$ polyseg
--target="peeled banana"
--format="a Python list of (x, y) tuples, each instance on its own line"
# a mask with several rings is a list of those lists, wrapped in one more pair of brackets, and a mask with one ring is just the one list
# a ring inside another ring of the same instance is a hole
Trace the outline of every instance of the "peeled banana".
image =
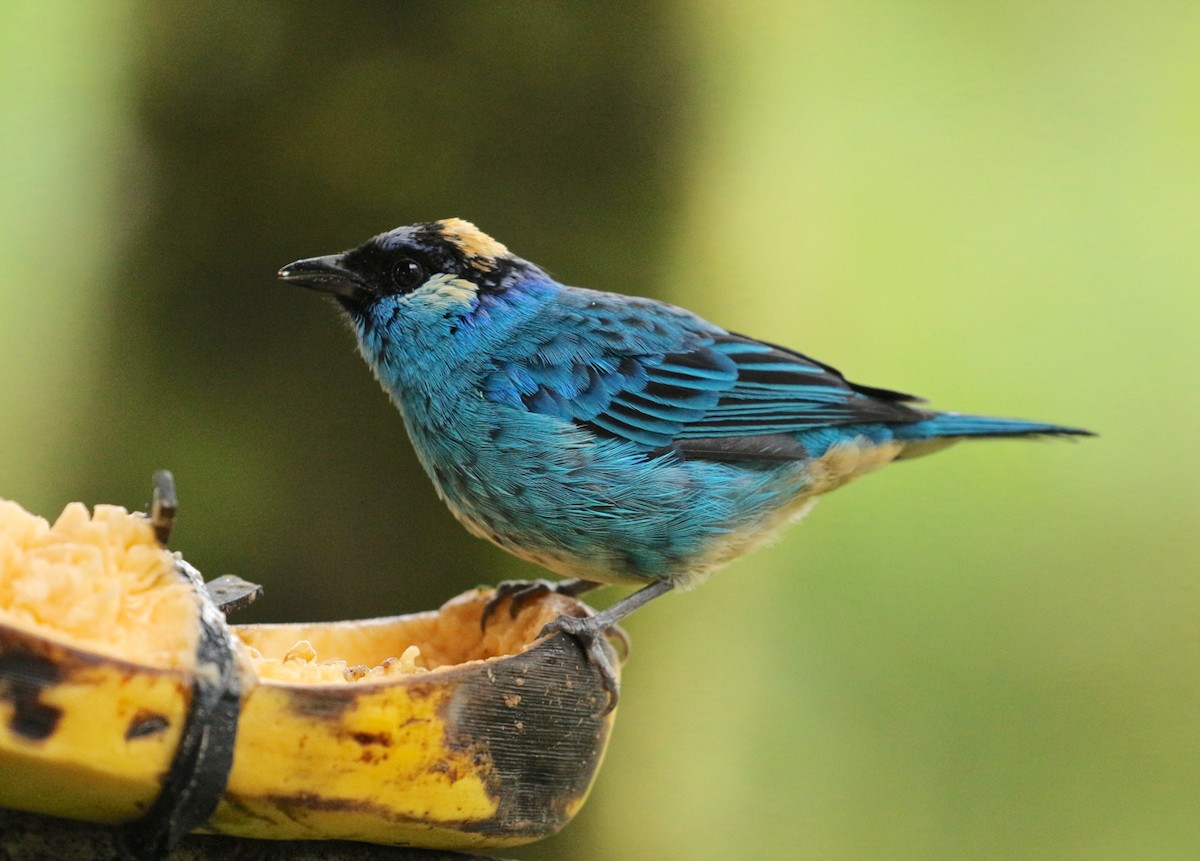
[(268, 839), (342, 839), (449, 849), (513, 845), (538, 839), (563, 827), (582, 806), (601, 761), (613, 721), (599, 677), (573, 639), (560, 635), (538, 640), (542, 624), (559, 615), (589, 612), (575, 600), (552, 594), (527, 601), (515, 617), (499, 611), (484, 629), (479, 622), (491, 591), (471, 590), (434, 611), (409, 616), (334, 623), (227, 626), (193, 568), (160, 545), (150, 519), (114, 506), (70, 504), (54, 525), (0, 499), (0, 806), (122, 826), (131, 857), (154, 857), (190, 829)]

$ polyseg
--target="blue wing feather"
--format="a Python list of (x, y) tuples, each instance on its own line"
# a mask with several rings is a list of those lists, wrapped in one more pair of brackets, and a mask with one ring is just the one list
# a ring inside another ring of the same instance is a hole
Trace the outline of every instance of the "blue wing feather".
[[(494, 357), (494, 371), (483, 389), (488, 397), (586, 426), (600, 434), (626, 440), (652, 451), (672, 447), (687, 456), (723, 460), (784, 460), (804, 457), (803, 448), (789, 435), (822, 427), (879, 422), (908, 424), (926, 419), (930, 414), (905, 405), (912, 396), (851, 384), (836, 369), (785, 348), (728, 332), (682, 309), (649, 300), (567, 288), (531, 325), (531, 333)], [(563, 338), (563, 319), (569, 319), (571, 339)]]

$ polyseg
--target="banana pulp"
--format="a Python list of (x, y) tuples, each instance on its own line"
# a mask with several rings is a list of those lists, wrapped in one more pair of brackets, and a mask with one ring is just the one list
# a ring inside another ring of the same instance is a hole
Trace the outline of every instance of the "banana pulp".
[[(479, 619), (491, 592), (472, 590), (435, 611), (411, 616), (335, 623), (235, 626), (227, 628), (242, 697), (225, 790), (202, 830), (269, 839), (346, 839), (450, 849), (518, 844), (543, 837), (563, 826), (581, 807), (603, 756), (612, 721), (598, 676), (574, 641), (562, 635), (537, 640), (541, 625), (560, 614), (587, 612), (574, 600), (554, 595), (528, 601), (514, 619), (504, 607), (483, 630)], [(181, 559), (158, 545), (146, 517), (99, 505), (92, 516), (76, 502), (52, 525), (0, 499), (0, 806), (111, 824), (135, 823), (162, 799), (195, 697), (196, 683), (215, 671), (198, 657), (203, 598)]]

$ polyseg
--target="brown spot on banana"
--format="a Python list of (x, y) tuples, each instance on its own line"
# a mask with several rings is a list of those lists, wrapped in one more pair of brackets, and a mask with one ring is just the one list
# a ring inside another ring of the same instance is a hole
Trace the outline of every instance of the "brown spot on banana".
[(32, 742), (43, 742), (53, 734), (62, 716), (62, 709), (42, 702), (40, 698), (44, 691), (58, 683), (62, 673), (55, 663), (46, 657), (32, 653), (11, 642), (6, 644), (0, 636), (0, 699), (10, 702), (13, 710), (7, 725), (13, 734)]

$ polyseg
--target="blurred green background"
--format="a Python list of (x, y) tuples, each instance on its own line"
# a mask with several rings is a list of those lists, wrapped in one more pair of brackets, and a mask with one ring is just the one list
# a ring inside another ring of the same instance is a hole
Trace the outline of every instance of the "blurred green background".
[(1104, 434), (1080, 444), (983, 443), (889, 470), (825, 499), (806, 523), (690, 594), (664, 598), (629, 622), (635, 645), (610, 756), (588, 807), (560, 836), (508, 854), (528, 859), (1193, 859), (1200, 850), (1200, 470), (1194, 439), (1200, 415), (1200, 8), (1193, 3), (709, 2), (589, 4), (520, 3), (5, 2), (0, 19), (0, 494), (51, 518), (70, 499), (144, 506), (152, 469), (174, 469), (184, 508), (172, 543), (209, 576), (231, 571), (266, 584), (268, 599), (250, 619), (327, 619), (426, 609), (476, 583), (536, 573), (462, 532), (438, 502), (332, 305), (274, 280), (275, 269), (295, 258), (339, 250), (394, 225), (458, 214), (571, 283), (671, 298), (731, 328), (802, 348), (864, 382), (921, 393), (941, 407), (1083, 424)]

